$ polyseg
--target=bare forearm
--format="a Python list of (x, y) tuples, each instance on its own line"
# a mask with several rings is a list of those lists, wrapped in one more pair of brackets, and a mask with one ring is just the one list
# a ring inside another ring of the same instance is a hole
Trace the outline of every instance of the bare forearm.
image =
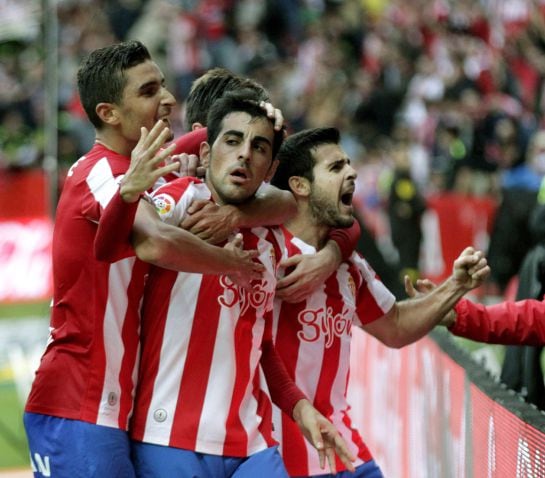
[(132, 241), (137, 257), (142, 260), (161, 267), (178, 271), (193, 272), (208, 274), (222, 274), (238, 270), (236, 257), (231, 251), (209, 244), (190, 233), (182, 229), (163, 223), (157, 215), (152, 205), (145, 201), (140, 201), (134, 223)]
[(396, 322), (395, 333), (392, 346), (397, 347), (401, 347), (409, 344), (421, 338), (431, 331), (435, 326), (439, 324), (444, 317), (468, 290), (451, 278), (449, 278), (429, 294), (420, 298), (403, 301), (397, 303), (397, 313), (395, 317)]
[(211, 245), (184, 230), (164, 224), (156, 224), (144, 230), (135, 231), (133, 242), (137, 257), (146, 262), (171, 270), (209, 274), (226, 274), (238, 270), (236, 260), (231, 252), (219, 247)]

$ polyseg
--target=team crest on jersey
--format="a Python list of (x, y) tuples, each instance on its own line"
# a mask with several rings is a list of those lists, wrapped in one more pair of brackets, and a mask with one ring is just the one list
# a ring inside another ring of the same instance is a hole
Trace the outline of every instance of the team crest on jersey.
[(167, 218), (171, 215), (174, 208), (175, 202), (173, 197), (167, 194), (163, 193), (153, 197), (153, 202), (156, 210), (159, 215), (163, 218)]

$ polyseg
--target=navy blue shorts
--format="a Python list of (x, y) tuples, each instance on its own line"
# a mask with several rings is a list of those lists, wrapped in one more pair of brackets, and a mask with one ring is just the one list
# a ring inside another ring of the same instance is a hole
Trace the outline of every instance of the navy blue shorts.
[(384, 478), (384, 477), (380, 469), (373, 459), (361, 465), (357, 466), (354, 473), (347, 471), (340, 472), (334, 475), (332, 474), (328, 474), (312, 475), (316, 478)]
[(231, 478), (289, 478), (277, 447), (272, 447), (244, 458), (223, 456), (200, 453), (188, 450), (138, 442), (133, 442), (133, 459), (137, 478)]
[(30, 413), (25, 413), (23, 419), (29, 446), (31, 463), (35, 477), (73, 478), (77, 477), (86, 478), (135, 478), (134, 468), (130, 458), (130, 443), (127, 433), (122, 430), (74, 420), (45, 415)]

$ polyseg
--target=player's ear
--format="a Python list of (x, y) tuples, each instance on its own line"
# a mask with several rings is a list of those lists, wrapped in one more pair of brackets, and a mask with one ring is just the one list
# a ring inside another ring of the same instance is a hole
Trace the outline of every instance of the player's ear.
[(106, 124), (111, 125), (115, 125), (119, 123), (119, 115), (116, 106), (111, 103), (102, 102), (102, 103), (97, 104), (95, 110), (99, 118)]
[(289, 186), (291, 190), (295, 195), (300, 196), (306, 197), (310, 195), (310, 191), (311, 189), (310, 185), (310, 181), (306, 178), (299, 176), (291, 176), (288, 181)]
[(202, 123), (198, 122), (193, 122), (191, 126), (191, 131), (195, 131), (197, 130), (205, 127)]
[(200, 150), (199, 155), (201, 164), (204, 168), (208, 168), (209, 167), (210, 159), (210, 145), (206, 142), (202, 142), (200, 146)]

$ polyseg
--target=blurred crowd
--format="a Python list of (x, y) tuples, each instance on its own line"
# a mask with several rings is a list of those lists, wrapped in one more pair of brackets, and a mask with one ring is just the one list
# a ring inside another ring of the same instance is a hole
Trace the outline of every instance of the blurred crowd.
[[(545, 165), (545, 127), (542, 119), (545, 85), (545, 0), (238, 0), (61, 0), (41, 3), (36, 0), (5, 0), (0, 5), (0, 170), (40, 167), (44, 154), (45, 55), (53, 53), (44, 46), (41, 24), (55, 13), (58, 19), (58, 159), (62, 171), (89, 148), (95, 135), (81, 108), (75, 86), (75, 75), (79, 62), (91, 50), (116, 41), (134, 38), (144, 41), (167, 76), (167, 84), (179, 100), (175, 123), (176, 133), (183, 133), (183, 101), (193, 80), (210, 67), (221, 66), (256, 79), (270, 91), (272, 102), (283, 110), (291, 131), (328, 124), (342, 130), (344, 147), (360, 171), (357, 203), (359, 212), (373, 235), (391, 237), (391, 252), (404, 270), (417, 270), (420, 240), (420, 222), (428, 195), (446, 191), (497, 198), (500, 216), (507, 222), (496, 235), (509, 254), (492, 264), (499, 293), (503, 292), (533, 241), (525, 223), (537, 200)], [(388, 256), (388, 244), (381, 249)]]

